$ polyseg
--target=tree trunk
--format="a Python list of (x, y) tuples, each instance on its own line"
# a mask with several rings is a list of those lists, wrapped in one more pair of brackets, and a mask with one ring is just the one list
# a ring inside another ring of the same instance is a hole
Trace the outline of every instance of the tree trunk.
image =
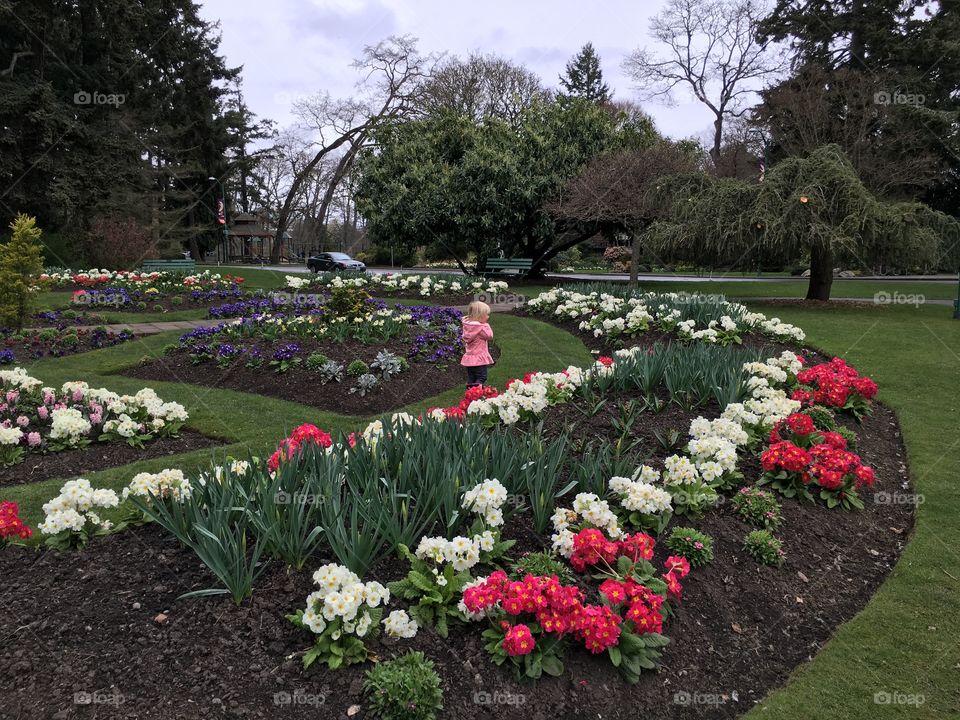
[(713, 124), (714, 128), (713, 145), (709, 152), (715, 167), (719, 167), (721, 153), (723, 122), (723, 113), (717, 113)]
[(631, 234), (631, 253), (630, 276), (630, 286), (636, 288), (638, 284), (639, 267), (641, 243), (639, 237), (635, 234)]
[(810, 300), (829, 301), (833, 279), (834, 257), (831, 245), (818, 245), (811, 247), (810, 277), (806, 299)]

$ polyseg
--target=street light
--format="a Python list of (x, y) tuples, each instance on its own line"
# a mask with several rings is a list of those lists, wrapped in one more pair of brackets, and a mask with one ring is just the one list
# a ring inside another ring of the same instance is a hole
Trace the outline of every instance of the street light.
[(218, 207), (217, 219), (218, 223), (223, 225), (223, 241), (218, 244), (217, 258), (219, 267), (220, 264), (220, 245), (223, 245), (224, 251), (224, 259), (226, 262), (229, 248), (229, 242), (226, 209), (226, 196), (224, 187), (221, 181), (217, 177), (209, 176), (208, 180), (214, 182), (219, 186), (222, 203), (222, 214)]
[(958, 294), (957, 298), (954, 302), (954, 306), (953, 319), (957, 319), (960, 320), (960, 271), (958, 271)]

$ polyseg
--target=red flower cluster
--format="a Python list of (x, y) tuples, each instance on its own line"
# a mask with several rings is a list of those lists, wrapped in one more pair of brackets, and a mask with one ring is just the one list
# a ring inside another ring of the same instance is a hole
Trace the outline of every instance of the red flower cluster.
[(16, 502), (8, 501), (0, 502), (0, 541), (13, 537), (18, 537), (22, 539), (29, 539), (32, 535), (31, 529), (23, 523), (19, 516), (19, 508)]
[(860, 376), (857, 371), (840, 358), (835, 358), (828, 363), (823, 363), (800, 371), (797, 376), (798, 382), (808, 387), (794, 391), (791, 397), (807, 405), (821, 404), (833, 407), (844, 407), (852, 396), (868, 401), (875, 397), (878, 388), (875, 382), (869, 378)]
[(307, 423), (296, 428), (289, 437), (282, 440), (277, 449), (268, 460), (268, 468), (272, 473), (278, 469), (281, 462), (290, 460), (301, 448), (305, 444), (313, 443), (325, 448), (331, 447), (332, 443), (331, 436), (314, 425)]
[[(482, 583), (464, 590), (463, 601), (468, 610), (476, 614), (499, 605), (507, 614), (517, 616), (524, 614), (532, 614), (544, 633), (569, 634), (578, 639), (593, 653), (599, 653), (618, 643), (623, 619), (605, 605), (584, 605), (582, 592), (574, 586), (562, 586), (556, 576), (550, 577), (526, 575), (522, 581), (510, 581), (503, 571), (496, 571)], [(519, 624), (511, 627), (509, 623), (502, 623), (501, 627), (508, 631), (502, 645), (509, 655), (525, 654), (533, 649), (534, 641), (527, 625)], [(530, 641), (529, 649), (523, 642)]]
[(614, 363), (613, 357), (608, 356), (599, 356), (596, 361), (606, 367), (611, 367)]
[(793, 413), (785, 419), (785, 424), (794, 434), (803, 436), (811, 434), (817, 430), (811, 417), (802, 413)]
[(613, 605), (628, 605), (624, 618), (633, 622), (637, 634), (656, 633), (662, 633), (663, 617), (662, 606), (664, 598), (643, 585), (636, 582), (631, 577), (623, 582), (613, 579), (604, 580), (598, 591)]
[(690, 571), (690, 563), (685, 557), (679, 556), (669, 556), (665, 562), (665, 566), (668, 570), (661, 578), (666, 582), (668, 590), (668, 596), (673, 598), (679, 601), (682, 596), (682, 588), (679, 581), (687, 576)]
[(810, 464), (812, 459), (810, 453), (788, 441), (774, 442), (761, 456), (761, 465), (764, 471), (769, 472), (779, 469), (797, 473), (804, 472)]
[(610, 565), (620, 556), (627, 556), (631, 561), (636, 562), (641, 559), (652, 559), (655, 542), (654, 538), (644, 533), (637, 533), (633, 535), (626, 535), (622, 540), (612, 541), (606, 538), (602, 531), (594, 528), (588, 528), (580, 531), (573, 537), (573, 550), (570, 560), (571, 564), (576, 571), (582, 572), (589, 566), (595, 565), (602, 561)]
[(761, 455), (761, 465), (765, 472), (769, 472), (780, 469), (793, 473), (798, 473), (803, 484), (814, 483), (827, 490), (839, 490), (848, 476), (853, 476), (854, 489), (858, 489), (864, 485), (873, 486), (876, 477), (872, 468), (862, 464), (860, 457), (846, 449), (846, 440), (837, 433), (828, 432), (822, 434), (825, 441), (815, 445), (808, 451), (798, 447), (789, 441), (782, 441), (771, 446)]
[(505, 651), (511, 656), (527, 655), (534, 649), (535, 643), (528, 625), (520, 624), (511, 627), (505, 622), (501, 624), (507, 631), (502, 644)]

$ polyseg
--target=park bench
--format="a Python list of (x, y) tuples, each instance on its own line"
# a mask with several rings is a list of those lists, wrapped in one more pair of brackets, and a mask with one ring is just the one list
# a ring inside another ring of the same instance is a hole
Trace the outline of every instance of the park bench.
[(155, 272), (167, 272), (189, 274), (195, 273), (196, 268), (196, 264), (194, 260), (190, 259), (151, 259), (142, 261), (141, 270), (146, 273)]
[(516, 270), (518, 275), (526, 275), (532, 269), (533, 263), (532, 259), (528, 258), (487, 258), (482, 276), (487, 277), (504, 274), (507, 270)]

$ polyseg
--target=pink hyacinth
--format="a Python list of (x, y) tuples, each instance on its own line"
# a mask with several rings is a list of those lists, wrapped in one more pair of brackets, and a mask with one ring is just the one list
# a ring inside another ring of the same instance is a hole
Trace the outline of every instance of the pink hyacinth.
[(6, 393), (6, 399), (7, 403), (12, 404), (16, 403), (19, 397), (19, 391), (11, 390)]
[(16, 418), (16, 422), (18, 426), (23, 427), (27, 426), (29, 423), (29, 418), (23, 415), (21, 415)]
[(41, 420), (45, 420), (49, 417), (49, 412), (46, 406), (38, 406), (37, 411), (38, 416)]
[(74, 402), (80, 402), (84, 396), (84, 392), (82, 388), (73, 389), (72, 398)]
[(89, 417), (91, 424), (95, 425), (99, 425), (102, 420), (102, 413), (92, 413)]
[(32, 432), (27, 434), (27, 442), (28, 446), (33, 447), (39, 446), (41, 443), (41, 435), (37, 432)]
[(54, 403), (55, 397), (53, 393), (49, 389), (43, 393), (43, 401), (45, 405), (49, 405)]

